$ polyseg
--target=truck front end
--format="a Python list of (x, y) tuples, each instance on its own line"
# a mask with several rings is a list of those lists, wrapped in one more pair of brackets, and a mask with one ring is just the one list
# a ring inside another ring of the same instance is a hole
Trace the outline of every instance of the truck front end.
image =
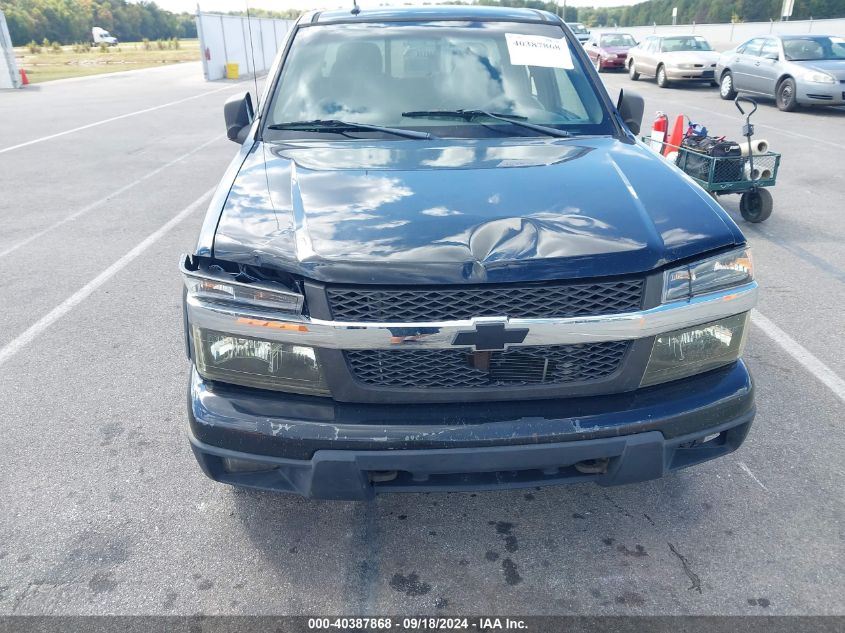
[(192, 362), (188, 392), (189, 438), (203, 472), (216, 481), (319, 498), (364, 499), (380, 492), (495, 489), (587, 481), (610, 485), (641, 481), (727, 454), (743, 443), (755, 414), (753, 385), (741, 357), (757, 292), (750, 253), (735, 223), (690, 180), (636, 141), (609, 100), (583, 50), (557, 17), (531, 11), (439, 6), (423, 10), (377, 10), (356, 16), (338, 12), (305, 16), (293, 30), (270, 79), (268, 97), (255, 115), (247, 98), (227, 104), (227, 129), (242, 145), (213, 201), (195, 253), (182, 258), (187, 352)]

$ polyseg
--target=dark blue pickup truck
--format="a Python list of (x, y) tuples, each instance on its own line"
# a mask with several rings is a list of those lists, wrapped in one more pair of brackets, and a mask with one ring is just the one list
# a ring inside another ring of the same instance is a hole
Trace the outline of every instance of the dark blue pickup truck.
[(187, 352), (192, 363), (188, 395), (189, 439), (203, 471), (215, 481), (323, 498), (360, 499), (382, 492), (513, 488), (591, 480), (603, 486), (642, 481), (732, 452), (744, 441), (755, 413), (752, 382), (741, 356), (757, 291), (745, 237), (726, 213), (684, 174), (637, 141), (644, 102), (632, 93), (611, 101), (581, 46), (559, 18), (543, 11), (466, 6), (313, 12), (298, 19), (274, 65), (258, 109), (247, 94), (230, 99), (224, 108), (228, 136), (242, 145), (212, 200), (195, 252), (182, 257)]

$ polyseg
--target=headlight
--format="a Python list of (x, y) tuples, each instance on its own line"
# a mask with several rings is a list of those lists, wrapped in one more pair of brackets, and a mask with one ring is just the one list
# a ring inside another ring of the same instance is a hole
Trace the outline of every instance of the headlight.
[(244, 284), (217, 279), (185, 276), (185, 285), (189, 295), (206, 301), (241, 304), (277, 309), (287, 312), (299, 312), (302, 305), (302, 296), (295, 293), (263, 287), (258, 285)]
[(250, 279), (242, 279), (244, 275), (236, 271), (226, 271), (221, 265), (216, 263), (200, 270), (195, 264), (192, 268), (190, 259), (183, 255), (180, 267), (188, 295), (203, 300), (217, 303), (238, 304), (297, 313), (301, 312), (304, 301), (303, 295), (280, 286), (276, 287), (270, 284)]
[(667, 333), (656, 337), (647, 367), (640, 386), (653, 385), (683, 378), (735, 362), (743, 352), (747, 331), (748, 312), (712, 322)]
[(745, 247), (682, 267), (667, 271), (664, 275), (663, 303), (689, 299), (695, 296), (739, 286), (749, 283), (753, 280), (753, 265), (750, 248)]
[(836, 79), (832, 76), (826, 73), (818, 71), (806, 71), (804, 74), (804, 79), (809, 82), (815, 83), (828, 84), (832, 84), (836, 83)]
[(276, 342), (258, 338), (235, 335), (207, 329), (194, 325), (192, 329), (197, 371), (205, 379), (258, 388), (305, 394), (326, 396), (330, 394), (313, 347)]
[(679, 69), (691, 69), (695, 68), (695, 64), (684, 63), (680, 63), (682, 64), (676, 64), (675, 67)]

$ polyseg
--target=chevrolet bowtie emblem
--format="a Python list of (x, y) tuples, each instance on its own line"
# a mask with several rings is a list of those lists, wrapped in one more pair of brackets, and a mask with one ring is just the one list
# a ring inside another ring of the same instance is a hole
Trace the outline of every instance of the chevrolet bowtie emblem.
[(487, 351), (504, 350), (506, 344), (516, 344), (524, 341), (529, 331), (527, 328), (513, 329), (507, 329), (503, 323), (492, 323), (488, 324), (477, 324), (474, 331), (459, 332), (451, 343), (456, 346), (472, 346), (477, 351)]

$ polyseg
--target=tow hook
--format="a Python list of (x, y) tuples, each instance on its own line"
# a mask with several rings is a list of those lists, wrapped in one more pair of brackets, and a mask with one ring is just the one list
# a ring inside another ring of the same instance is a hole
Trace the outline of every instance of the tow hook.
[(382, 483), (391, 481), (395, 480), (398, 476), (398, 471), (394, 470), (390, 471), (370, 471), (368, 475), (370, 482), (375, 483)]
[(586, 460), (575, 463), (574, 466), (577, 471), (583, 474), (606, 474), (609, 466), (609, 458), (600, 458), (598, 459)]

